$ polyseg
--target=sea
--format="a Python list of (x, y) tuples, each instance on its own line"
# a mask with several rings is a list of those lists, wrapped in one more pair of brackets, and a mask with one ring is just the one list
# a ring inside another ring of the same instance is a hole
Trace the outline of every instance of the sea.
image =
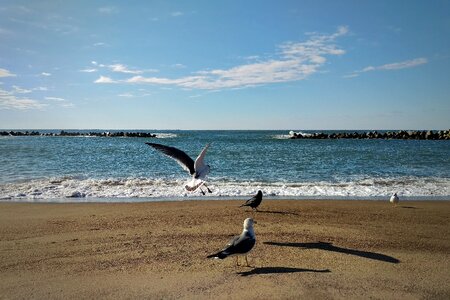
[[(450, 141), (414, 140), (344, 139), (326, 140), (302, 139), (290, 139), (289, 131), (243, 131), (154, 130), (149, 132), (156, 134), (157, 138), (66, 136), (0, 136), (0, 201), (53, 202), (130, 202), (172, 200), (233, 199), (246, 199), (262, 189), (265, 198), (278, 199), (368, 199), (379, 200), (388, 199), (392, 193), (397, 192), (401, 199), (420, 200), (450, 200)], [(191, 176), (172, 159), (149, 147), (145, 142), (154, 142), (179, 148), (195, 159), (206, 144), (211, 143), (206, 156), (206, 162), (212, 167), (207, 182), (212, 192), (202, 196), (199, 190), (190, 193), (183, 188)], [(87, 133), (94, 130), (73, 130)], [(306, 134), (317, 131), (302, 131)]]

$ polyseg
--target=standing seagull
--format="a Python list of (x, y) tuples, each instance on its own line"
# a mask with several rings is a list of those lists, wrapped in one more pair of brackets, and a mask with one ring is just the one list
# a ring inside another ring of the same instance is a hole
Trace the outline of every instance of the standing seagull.
[(192, 177), (191, 181), (185, 185), (185, 189), (189, 191), (194, 191), (199, 187), (201, 192), (204, 196), (205, 194), (201, 187), (203, 185), (206, 187), (209, 193), (212, 191), (206, 186), (205, 181), (206, 177), (210, 170), (210, 166), (204, 163), (204, 159), (207, 150), (210, 144), (207, 144), (197, 157), (195, 161), (190, 157), (183, 151), (176, 148), (155, 143), (145, 143), (148, 145), (177, 161)]
[(393, 193), (393, 194), (390, 199), (390, 203), (397, 204), (398, 204), (399, 200), (399, 196), (398, 198), (397, 193)]
[(258, 190), (257, 194), (248, 200), (243, 204), (239, 207), (248, 206), (250, 206), (252, 209), (257, 211), (257, 207), (261, 204), (262, 200), (262, 191), (260, 190)]
[(224, 249), (214, 254), (207, 256), (207, 258), (223, 259), (227, 257), (236, 255), (236, 265), (239, 265), (238, 255), (244, 255), (245, 257), (247, 267), (249, 266), (247, 258), (247, 254), (251, 251), (254, 246), (256, 242), (256, 237), (254, 231), (253, 226), (256, 222), (251, 218), (248, 218), (244, 220), (242, 233), (230, 240)]

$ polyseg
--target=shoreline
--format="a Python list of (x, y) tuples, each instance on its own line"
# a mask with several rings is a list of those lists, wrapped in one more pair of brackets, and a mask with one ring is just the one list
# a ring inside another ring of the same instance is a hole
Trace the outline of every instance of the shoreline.
[[(267, 298), (285, 299), (300, 298), (327, 299), (392, 298), (420, 298), (449, 299), (450, 293), (449, 281), (450, 253), (450, 201), (405, 201), (394, 207), (388, 201), (318, 200), (270, 200), (264, 199), (257, 213), (238, 206), (242, 203), (232, 200), (222, 200), (122, 203), (35, 203), (0, 202), (0, 294), (9, 299), (34, 298), (85, 298), (89, 299), (108, 298), (256, 299)], [(251, 216), (258, 222), (255, 226), (257, 244), (249, 256), (250, 267), (235, 267), (233, 258), (222, 260), (205, 259), (207, 255), (221, 249), (232, 236), (241, 233), (243, 219)]]
[[(197, 201), (244, 201), (252, 197), (252, 195), (245, 196), (189, 196), (185, 197), (181, 196), (177, 197), (100, 197), (74, 197), (42, 198), (6, 198), (0, 199), (0, 203), (62, 203), (133, 203), (174, 202)], [(263, 196), (264, 201), (268, 200), (271, 201), (366, 201), (389, 202), (390, 196), (336, 196)], [(448, 196), (401, 196), (400, 202), (411, 202), (424, 201), (428, 202), (437, 201), (450, 201), (450, 195)]]

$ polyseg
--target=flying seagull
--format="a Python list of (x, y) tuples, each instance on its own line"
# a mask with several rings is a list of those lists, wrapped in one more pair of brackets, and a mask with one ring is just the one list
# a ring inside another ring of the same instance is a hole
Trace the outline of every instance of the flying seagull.
[(146, 143), (146, 144), (159, 151), (178, 162), (192, 177), (191, 181), (185, 185), (185, 189), (189, 191), (195, 191), (198, 187), (203, 195), (205, 195), (205, 193), (201, 188), (202, 185), (206, 187), (208, 192), (211, 193), (211, 190), (206, 186), (205, 181), (206, 177), (210, 170), (210, 166), (204, 163), (204, 159), (208, 148), (210, 144), (207, 144), (197, 157), (195, 161), (183, 151), (176, 148), (168, 146), (155, 143)]
[(243, 255), (245, 256), (246, 266), (249, 266), (247, 258), (247, 254), (251, 251), (254, 246), (256, 242), (256, 238), (253, 227), (254, 223), (256, 223), (252, 218), (248, 218), (244, 220), (243, 226), (243, 230), (241, 234), (231, 239), (225, 247), (224, 249), (214, 254), (207, 256), (207, 258), (223, 259), (229, 256), (236, 256), (236, 266), (239, 263), (238, 256)]
[(397, 204), (398, 204), (399, 200), (399, 196), (398, 198), (397, 193), (393, 193), (393, 194), (390, 198), (390, 203)]
[(252, 209), (257, 211), (257, 207), (261, 204), (262, 200), (262, 191), (260, 190), (258, 190), (257, 194), (248, 200), (243, 204), (239, 207), (248, 206), (252, 208)]

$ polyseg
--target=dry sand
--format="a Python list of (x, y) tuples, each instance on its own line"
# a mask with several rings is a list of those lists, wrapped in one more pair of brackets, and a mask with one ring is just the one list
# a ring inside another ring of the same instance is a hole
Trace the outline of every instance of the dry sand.
[[(161, 299), (185, 298), (206, 299), (288, 299), (296, 298), (337, 299), (361, 298), (398, 299), (450, 299), (450, 201), (408, 201), (394, 207), (387, 202), (375, 201), (301, 201), (267, 200), (262, 203), (260, 212), (252, 213), (250, 209), (238, 208), (241, 201), (193, 201), (177, 202), (105, 204), (58, 204), (0, 203), (0, 299), (67, 299), (130, 298)], [(234, 257), (223, 260), (205, 259), (207, 255), (222, 248), (231, 236), (241, 232), (243, 220), (252, 216), (258, 223), (254, 226), (258, 241), (248, 260), (253, 267), (236, 267)]]

